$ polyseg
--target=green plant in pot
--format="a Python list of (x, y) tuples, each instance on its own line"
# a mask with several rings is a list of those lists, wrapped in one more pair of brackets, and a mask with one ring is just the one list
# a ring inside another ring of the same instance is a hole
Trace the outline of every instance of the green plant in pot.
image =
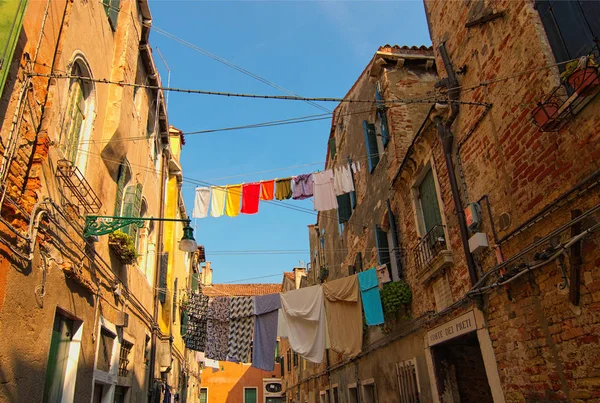
[(580, 96), (590, 96), (600, 84), (600, 79), (598, 75), (598, 65), (596, 62), (593, 54), (571, 61), (567, 64), (564, 71), (561, 75), (561, 78), (566, 81), (569, 86)]
[(127, 234), (121, 231), (115, 231), (109, 235), (109, 245), (113, 251), (121, 261), (125, 264), (133, 264), (137, 260), (138, 256), (133, 238)]
[(406, 308), (412, 302), (412, 292), (408, 284), (403, 281), (396, 282), (390, 282), (383, 285), (381, 292), (381, 296), (384, 315), (387, 319), (392, 319), (401, 308)]

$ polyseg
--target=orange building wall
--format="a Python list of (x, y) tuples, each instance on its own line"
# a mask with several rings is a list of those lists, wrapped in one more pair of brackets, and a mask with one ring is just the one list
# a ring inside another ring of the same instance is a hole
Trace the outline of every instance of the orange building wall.
[(280, 365), (276, 363), (273, 371), (265, 371), (252, 367), (248, 364), (242, 364), (220, 361), (219, 363), (220, 369), (207, 368), (203, 369), (201, 377), (201, 388), (208, 388), (208, 403), (243, 403), (244, 387), (256, 387), (258, 391), (258, 403), (264, 402), (263, 385), (263, 378), (281, 378)]

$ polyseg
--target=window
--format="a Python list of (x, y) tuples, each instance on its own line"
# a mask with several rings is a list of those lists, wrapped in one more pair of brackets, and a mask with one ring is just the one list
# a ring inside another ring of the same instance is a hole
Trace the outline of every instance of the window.
[(331, 137), (328, 142), (330, 155), (330, 159), (334, 160), (336, 153), (336, 140), (335, 136), (333, 137)]
[(132, 175), (130, 166), (127, 158), (124, 158), (119, 167), (117, 175), (117, 189), (115, 203), (115, 209), (114, 216), (121, 216), (122, 210), (123, 200), (123, 196), (125, 188), (131, 179)]
[(113, 402), (116, 403), (125, 403), (126, 399), (127, 393), (129, 389), (128, 387), (120, 386), (116, 386), (115, 389)]
[(0, 3), (0, 24), (2, 27), (0, 37), (0, 94), (1, 94), (9, 72), (15, 50), (21, 30), (25, 9), (27, 4), (27, 0), (14, 0)]
[(377, 225), (375, 225), (375, 234), (379, 265), (386, 265), (390, 266), (390, 254), (388, 242), (388, 234), (384, 231)]
[[(536, 7), (539, 13), (551, 47), (557, 62), (562, 62), (589, 54), (598, 43), (600, 36), (600, 2), (581, 0), (564, 1), (556, 0), (536, 0)], [(563, 64), (560, 69), (565, 69)]]
[[(123, 198), (122, 212), (122, 216), (127, 217), (140, 217), (142, 208), (142, 191), (143, 187), (140, 183), (134, 184), (126, 186)], [(134, 224), (123, 227), (122, 231), (126, 233), (137, 240), (137, 237), (139, 228)]]
[(329, 399), (328, 392), (326, 391), (320, 391), (319, 398), (319, 403), (329, 403)]
[(172, 296), (173, 294), (172, 309), (173, 321), (175, 322), (177, 308), (178, 286), (178, 279), (177, 277), (174, 281), (173, 290)]
[(287, 362), (287, 371), (290, 372), (291, 372), (291, 368), (292, 356), (291, 349), (288, 349), (287, 354), (286, 360)]
[(243, 402), (246, 403), (257, 403), (257, 388), (248, 388), (244, 387), (244, 393)]
[(398, 280), (403, 277), (403, 274), (401, 258), (401, 252), (399, 242), (399, 234), (397, 228), (396, 219), (394, 214), (392, 210), (389, 198), (386, 202), (387, 206), (387, 210), (389, 229), (387, 235), (390, 254), (391, 268), (391, 272), (398, 274)]
[(199, 403), (208, 403), (208, 388), (200, 388), (200, 390)]
[(337, 386), (334, 386), (332, 392), (333, 392), (332, 403), (340, 403), (339, 398), (339, 391)]
[(49, 403), (63, 401), (73, 401), (76, 374), (82, 335), (82, 322), (70, 318), (57, 311), (53, 326), (44, 385), (44, 394), (43, 403)]
[(368, 380), (370, 381), (365, 381), (362, 386), (364, 399), (364, 403), (375, 403), (377, 402), (376, 397), (375, 385), (374, 380)]
[(120, 0), (103, 0), (102, 2), (111, 27), (114, 32), (117, 28), (117, 22), (120, 9)]
[(416, 359), (412, 359), (405, 361), (396, 364), (397, 381), (398, 383), (400, 399), (399, 403), (411, 403), (420, 401), (420, 387), (418, 381)]
[(168, 252), (164, 252), (160, 257), (161, 261), (160, 260), (159, 279), (159, 283), (158, 298), (160, 302), (164, 304), (166, 301), (167, 274), (168, 272)]
[(103, 327), (100, 332), (99, 344), (98, 351), (98, 356), (96, 366), (97, 369), (105, 372), (109, 372), (111, 364), (114, 343), (116, 335), (115, 335)]
[(379, 152), (377, 144), (377, 136), (374, 124), (369, 123), (365, 120), (363, 123), (363, 127), (365, 139), (366, 151), (369, 169), (370, 172), (372, 173), (379, 161)]
[(442, 224), (435, 181), (432, 169), (429, 169), (421, 181), (418, 187), (418, 198), (421, 215), (421, 223), (419, 223), (421, 227), (423, 235), (427, 234), (435, 227)]
[[(337, 198), (338, 208), (337, 210), (338, 214), (338, 223), (343, 224), (349, 221), (353, 211), (352, 207), (352, 203), (350, 193), (346, 193), (335, 197)], [(341, 236), (341, 230), (340, 233)], [(343, 231), (343, 226), (342, 229)]]
[(149, 335), (146, 335), (145, 338), (144, 358), (144, 363), (146, 367), (149, 365), (149, 361), (151, 349), (150, 345), (151, 339)]
[[(89, 70), (84, 62), (82, 58), (76, 58), (71, 67), (70, 74), (75, 77), (70, 79), (67, 101), (67, 109), (66, 109), (59, 138), (60, 148), (65, 159), (75, 165), (83, 172), (85, 172), (85, 163), (87, 160), (87, 152), (89, 145), (89, 135), (91, 131), (91, 121), (93, 117), (93, 103), (92, 96), (93, 88), (92, 83), (83, 79), (77, 77), (91, 77)], [(80, 144), (82, 153), (79, 156)]]
[(128, 376), (129, 372), (129, 366), (130, 360), (129, 360), (133, 344), (126, 341), (123, 341), (120, 347), (119, 364), (119, 376), (124, 377)]
[(298, 354), (295, 352), (293, 352), (293, 366), (296, 367), (298, 366)]
[(383, 102), (383, 98), (381, 92), (381, 88), (379, 82), (377, 82), (376, 87), (376, 92), (375, 94), (377, 111), (377, 115), (379, 123), (381, 135), (381, 140), (382, 146), (385, 150), (385, 148), (389, 142), (389, 134), (387, 116), (387, 108)]
[(349, 403), (359, 403), (359, 400), (358, 389), (356, 385), (357, 384), (352, 384), (352, 385), (348, 387), (348, 395)]

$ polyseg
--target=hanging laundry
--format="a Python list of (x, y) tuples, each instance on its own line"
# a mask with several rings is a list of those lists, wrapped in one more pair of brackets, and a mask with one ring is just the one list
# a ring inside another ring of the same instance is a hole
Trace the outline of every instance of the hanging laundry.
[(384, 323), (383, 311), (378, 284), (378, 280), (375, 268), (371, 268), (371, 269), (358, 273), (358, 278), (361, 292), (361, 296), (367, 325), (372, 326), (382, 324)]
[(314, 210), (319, 211), (325, 211), (335, 209), (338, 207), (336, 196), (334, 190), (334, 179), (332, 170), (328, 170), (321, 172), (313, 173), (314, 187)]
[(381, 289), (383, 284), (387, 283), (391, 281), (390, 276), (390, 274), (388, 268), (386, 264), (381, 265), (376, 267), (379, 287)]
[(268, 180), (266, 181), (261, 181), (261, 191), (260, 200), (273, 200), (274, 198), (274, 185), (275, 181), (273, 180)]
[(208, 215), (208, 211), (210, 199), (210, 188), (206, 187), (197, 187), (196, 191), (194, 203), (194, 207), (192, 213), (192, 218), (204, 218)]
[(280, 294), (269, 294), (271, 295), (256, 296), (254, 310), (254, 329), (252, 366), (267, 371), (274, 371), (275, 350), (277, 341), (278, 313), (281, 306)]
[(211, 209), (211, 217), (222, 217), (225, 207), (225, 203), (227, 191), (226, 187), (218, 186), (212, 186)]
[(340, 168), (342, 178), (341, 179), (342, 189), (344, 193), (349, 193), (354, 191), (355, 189), (351, 171), (350, 166), (346, 165), (345, 165)]
[(338, 167), (333, 170), (334, 174), (334, 191), (336, 196), (339, 196), (345, 193), (343, 189), (343, 178), (342, 169)]
[(207, 368), (219, 369), (219, 361), (206, 358), (204, 360), (204, 366)]
[(362, 313), (359, 292), (360, 294), (357, 275), (350, 276), (327, 282), (322, 284), (325, 301), (325, 307), (327, 322), (328, 333), (330, 341), (331, 349), (350, 357), (354, 357), (360, 353), (362, 345)]
[(288, 333), (287, 322), (283, 313), (283, 309), (279, 309), (278, 312), (278, 319), (277, 336), (283, 338), (288, 338)]
[(240, 211), (240, 206), (242, 190), (242, 184), (238, 185), (227, 185), (227, 190), (226, 215), (230, 217), (234, 217), (238, 215)]
[(189, 299), (187, 310), (188, 316), (187, 330), (184, 339), (186, 347), (192, 350), (199, 351), (205, 351), (206, 345), (207, 319), (207, 312), (209, 299), (207, 296), (200, 294), (192, 294)]
[(283, 179), (278, 179), (274, 182), (276, 183), (275, 198), (278, 200), (282, 200), (291, 198), (292, 194), (291, 182), (291, 178), (285, 178)]
[(254, 302), (254, 297), (232, 297), (231, 300), (229, 315), (229, 341), (227, 351), (227, 361), (239, 363), (246, 363), (251, 361), (250, 353), (251, 349), (253, 330)]
[(323, 300), (323, 292), (320, 285), (319, 285), (284, 292), (280, 295), (283, 313), (288, 326), (288, 337), (291, 348), (305, 359), (317, 364), (322, 362), (325, 349), (326, 329), (325, 312)]
[(242, 202), (241, 213), (246, 214), (256, 214), (258, 211), (259, 205), (260, 187), (260, 183), (250, 183), (242, 185)]
[(228, 348), (230, 297), (213, 297), (209, 302), (207, 313), (207, 337), (205, 353), (206, 358), (222, 361), (226, 360)]
[(314, 185), (312, 172), (311, 174), (304, 174), (297, 176), (293, 178), (293, 191), (292, 198), (295, 200), (302, 200), (313, 196), (313, 185)]

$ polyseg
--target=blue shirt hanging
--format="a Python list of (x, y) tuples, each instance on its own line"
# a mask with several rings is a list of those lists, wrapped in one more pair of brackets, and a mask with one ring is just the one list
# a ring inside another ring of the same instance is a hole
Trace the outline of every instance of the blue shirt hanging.
[(384, 323), (384, 318), (383, 311), (378, 284), (376, 269), (372, 268), (371, 269), (358, 273), (358, 277), (363, 307), (367, 325), (372, 326), (382, 324)]

